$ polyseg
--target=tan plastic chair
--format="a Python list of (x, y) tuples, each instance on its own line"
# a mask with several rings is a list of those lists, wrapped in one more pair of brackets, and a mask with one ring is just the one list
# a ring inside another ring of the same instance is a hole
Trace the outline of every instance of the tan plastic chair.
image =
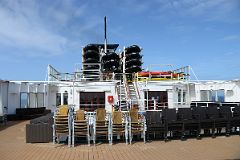
[(107, 140), (111, 139), (109, 137), (109, 122), (106, 116), (106, 110), (103, 108), (98, 108), (96, 111), (96, 115), (94, 129), (94, 145), (96, 141), (97, 136), (98, 137), (102, 137), (104, 136), (109, 139)]
[(105, 121), (106, 117), (106, 110), (103, 108), (98, 108), (96, 111), (96, 121)]
[(111, 134), (111, 143), (112, 145), (113, 136), (117, 135), (118, 136), (125, 136), (126, 144), (128, 143), (128, 137), (127, 126), (124, 116), (123, 118), (123, 113), (120, 111), (116, 111), (112, 113), (112, 119)]
[(73, 131), (72, 138), (72, 145), (74, 148), (75, 142), (75, 137), (86, 137), (88, 142), (88, 145), (90, 145), (90, 139), (89, 128), (88, 119), (85, 118), (85, 114), (83, 110), (77, 110), (74, 116), (72, 117), (74, 117), (72, 123), (72, 133)]
[(75, 121), (84, 121), (85, 119), (85, 115), (83, 110), (80, 110), (76, 111), (75, 117)]
[(68, 115), (69, 109), (67, 105), (62, 105), (64, 106), (59, 106), (57, 113), (54, 114), (54, 120), (53, 133), (54, 131), (53, 136), (53, 141), (55, 144), (55, 141), (59, 142), (59, 137), (62, 135), (67, 135), (69, 138), (68, 145), (70, 146), (71, 141), (69, 140), (71, 139), (70, 136), (71, 136), (69, 120), (70, 117)]
[(144, 117), (141, 117), (144, 119), (140, 119), (140, 114), (139, 116), (138, 110), (134, 109), (132, 110), (131, 110), (129, 114), (130, 114), (129, 121), (129, 134), (130, 143), (131, 145), (132, 141), (134, 135), (139, 135), (143, 134), (144, 138), (143, 138), (145, 143), (145, 124), (144, 120), (145, 121)]
[(67, 116), (68, 114), (68, 112), (69, 110), (67, 105), (61, 105), (60, 107), (59, 105), (59, 110), (58, 115), (62, 115), (65, 116), (63, 115)]

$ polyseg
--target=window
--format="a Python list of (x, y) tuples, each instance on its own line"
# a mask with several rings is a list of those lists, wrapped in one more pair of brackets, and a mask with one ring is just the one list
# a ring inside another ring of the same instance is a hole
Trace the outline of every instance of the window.
[[(161, 109), (164, 107), (168, 106), (168, 95), (167, 91), (146, 91), (145, 94), (145, 99), (147, 100), (145, 104), (145, 107), (148, 109), (146, 110)], [(155, 105), (157, 106), (154, 106)]]
[(210, 101), (211, 97), (211, 92), (207, 90), (201, 90), (200, 93), (200, 100), (203, 101)]
[(28, 108), (29, 106), (29, 100), (28, 93), (24, 92), (20, 93), (20, 108)]
[(62, 105), (61, 104), (61, 93), (56, 93), (56, 106)]
[(202, 90), (200, 91), (201, 101), (205, 101), (220, 102), (224, 102), (225, 100), (225, 94), (223, 89), (219, 90)]
[(233, 90), (227, 90), (226, 92), (226, 96), (231, 97), (235, 94), (234, 93)]
[(64, 105), (68, 105), (68, 92), (64, 92), (66, 93), (63, 93), (63, 103)]
[(183, 91), (183, 96), (182, 94), (183, 100), (183, 104), (187, 103), (186, 102), (186, 93), (187, 92)]
[(178, 93), (178, 104), (181, 103), (181, 90), (179, 90)]
[(37, 107), (44, 107), (44, 93), (37, 93)]
[(36, 108), (37, 106), (37, 100), (36, 93), (29, 93), (29, 108)]
[(186, 102), (186, 91), (184, 91), (180, 89), (179, 91), (178, 89), (178, 104), (185, 104)]
[(224, 102), (225, 100), (225, 94), (223, 89), (221, 90), (217, 90), (216, 92), (216, 96), (215, 101), (220, 102)]
[(87, 111), (93, 111), (98, 108), (105, 108), (105, 92), (80, 92), (80, 108), (82, 108)]

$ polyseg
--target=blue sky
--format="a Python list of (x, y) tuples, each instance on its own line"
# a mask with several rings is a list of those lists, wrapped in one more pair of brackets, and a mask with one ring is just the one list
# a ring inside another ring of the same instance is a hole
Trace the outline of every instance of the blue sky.
[(153, 0), (149, 1), (145, 0), (104, 0), (57, 0), (53, 1), (45, 0), (0, 0), (0, 79), (11, 80), (45, 80), (47, 69), (47, 65), (50, 64), (62, 72), (73, 72), (75, 63), (81, 62), (81, 47), (89, 43), (102, 43), (104, 38), (103, 27), (103, 19), (105, 15), (107, 16), (108, 30), (108, 43), (120, 43), (119, 49), (134, 44), (140, 45), (143, 49), (144, 68), (151, 64), (173, 64), (175, 68), (187, 65), (191, 65), (199, 79), (240, 79), (240, 0)]

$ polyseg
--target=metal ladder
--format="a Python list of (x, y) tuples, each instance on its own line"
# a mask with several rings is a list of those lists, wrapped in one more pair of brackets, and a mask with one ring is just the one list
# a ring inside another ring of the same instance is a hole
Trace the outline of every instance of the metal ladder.
[(128, 101), (127, 96), (126, 89), (125, 85), (121, 82), (118, 82), (117, 86), (117, 90), (119, 102), (119, 110), (122, 111), (127, 111), (128, 109)]
[(128, 82), (129, 95), (131, 103), (131, 105), (138, 105), (138, 98), (136, 90), (134, 84), (132, 82)]

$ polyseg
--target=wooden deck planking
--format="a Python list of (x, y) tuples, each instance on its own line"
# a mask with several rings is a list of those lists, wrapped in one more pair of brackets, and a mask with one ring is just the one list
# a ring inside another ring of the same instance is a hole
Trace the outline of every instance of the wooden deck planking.
[(96, 146), (91, 145), (90, 147), (86, 144), (77, 145), (73, 148), (69, 148), (67, 145), (59, 144), (54, 145), (51, 143), (44, 144), (44, 143), (29, 144), (25, 143), (25, 125), (30, 122), (28, 121), (18, 123), (14, 122), (10, 122), (10, 126), (6, 128), (0, 128), (0, 160), (23, 160), (40, 160), (44, 159), (59, 160), (67, 159), (76, 160), (80, 159), (87, 160), (115, 160), (136, 159), (140, 160), (167, 159), (233, 159), (240, 159), (240, 136), (237, 135), (228, 137), (220, 136), (214, 139), (210, 138), (203, 138), (202, 140), (190, 139), (186, 141), (174, 140), (166, 143), (163, 141), (155, 141), (145, 144), (142, 142), (136, 142), (131, 145), (126, 145), (125, 142), (115, 142), (112, 146), (106, 143), (100, 144), (96, 144)]

